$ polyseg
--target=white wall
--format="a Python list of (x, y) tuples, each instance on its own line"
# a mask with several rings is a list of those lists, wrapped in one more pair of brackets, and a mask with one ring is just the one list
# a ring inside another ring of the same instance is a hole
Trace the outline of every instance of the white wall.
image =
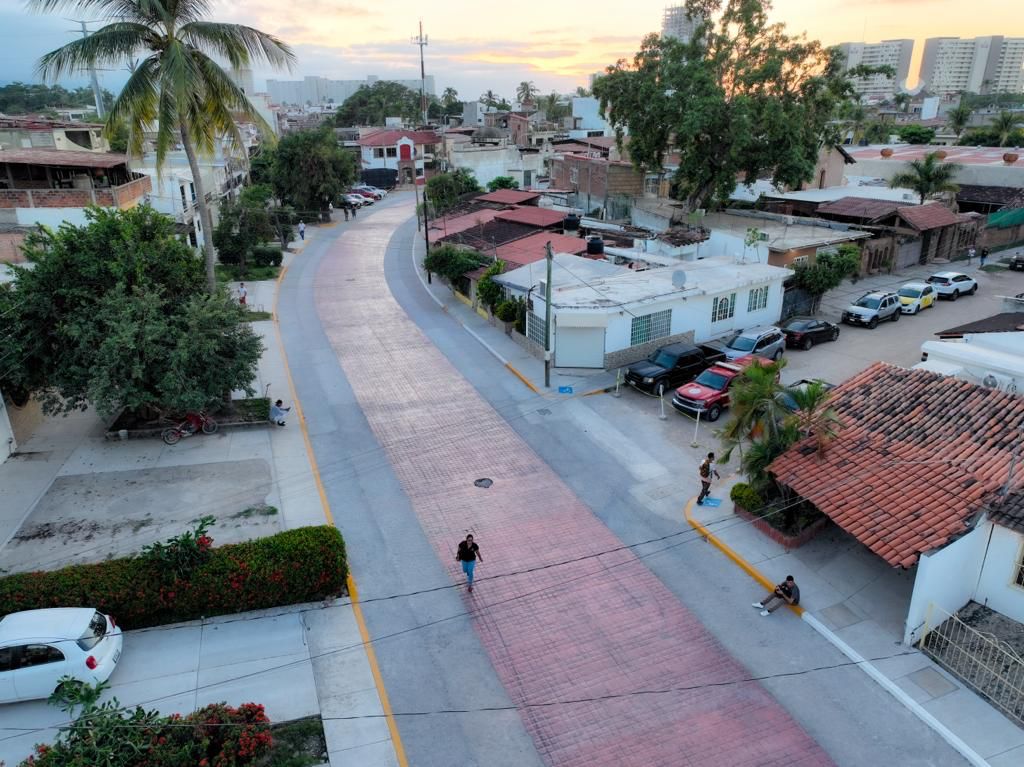
[(1001, 332), (970, 334), (964, 335), (964, 342), (975, 346), (994, 349), (1018, 355), (1024, 358), (1024, 331)]
[(65, 222), (78, 226), (84, 226), (87, 222), (84, 208), (79, 207), (75, 208), (15, 208), (15, 215), (18, 224), (24, 226), (34, 226), (38, 224), (50, 227), (55, 229)]
[[(703, 258), (725, 256), (739, 261), (745, 257), (747, 262), (768, 264), (769, 250), (766, 242), (759, 242), (755, 245), (745, 246), (743, 237), (724, 231), (712, 229), (708, 240), (698, 244), (696, 258)], [(753, 219), (752, 226), (756, 223)]]
[(984, 523), (954, 542), (939, 550), (920, 557), (905, 628), (904, 643), (913, 644), (919, 637), (928, 613), (929, 604), (934, 604), (949, 613), (954, 613), (972, 599), (978, 580), (989, 533), (990, 525)]
[(988, 545), (988, 550), (974, 600), (1016, 621), (1024, 623), (1024, 588), (1015, 584), (1016, 566), (1024, 549), (1024, 536), (1006, 528), (989, 523), (984, 527), (992, 527), (992, 533)]
[[(500, 176), (512, 175), (522, 184), (522, 169), (524, 165), (524, 157), (515, 146), (508, 145), (500, 146), (469, 146), (459, 145), (448, 156), (453, 169), (463, 168), (473, 173), (480, 185), (485, 187), (492, 180)], [(535, 170), (535, 176), (542, 168), (539, 162), (532, 165), (527, 161), (527, 169)], [(532, 155), (533, 159), (539, 157), (538, 153)]]

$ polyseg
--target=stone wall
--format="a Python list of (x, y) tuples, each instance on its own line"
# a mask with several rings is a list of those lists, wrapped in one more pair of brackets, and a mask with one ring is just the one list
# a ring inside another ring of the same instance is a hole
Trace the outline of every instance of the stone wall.
[(694, 343), (694, 334), (692, 330), (682, 333), (657, 339), (652, 341), (605, 354), (603, 367), (607, 370), (623, 367), (648, 357), (651, 353), (660, 348), (678, 342)]
[(542, 345), (530, 339), (513, 329), (509, 335), (517, 344), (533, 356), (543, 361), (544, 357), (544, 350)]

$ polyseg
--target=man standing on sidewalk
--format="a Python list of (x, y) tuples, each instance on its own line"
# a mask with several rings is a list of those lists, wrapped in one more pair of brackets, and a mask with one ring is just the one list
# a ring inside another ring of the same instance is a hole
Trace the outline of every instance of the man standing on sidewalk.
[(298, 224), (298, 231), (300, 238), (300, 240), (304, 241), (304, 236), (306, 228), (304, 221), (300, 220)]
[(706, 458), (699, 464), (699, 476), (702, 488), (696, 502), (699, 505), (703, 505), (703, 501), (709, 494), (712, 481), (712, 476), (717, 479), (721, 478), (714, 466), (715, 454), (709, 451)]
[(459, 543), (456, 555), (456, 561), (461, 561), (463, 572), (467, 575), (468, 591), (473, 592), (473, 582), (475, 565), (478, 558), (482, 563), (482, 557), (477, 544), (475, 544), (472, 534), (469, 534), (464, 541)]

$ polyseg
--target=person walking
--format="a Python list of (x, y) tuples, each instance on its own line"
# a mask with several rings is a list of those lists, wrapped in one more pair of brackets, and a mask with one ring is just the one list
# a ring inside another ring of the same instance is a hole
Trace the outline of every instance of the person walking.
[(465, 539), (458, 544), (455, 560), (462, 563), (462, 569), (467, 577), (468, 591), (473, 592), (473, 585), (474, 571), (477, 560), (482, 561), (482, 557), (480, 553), (479, 547), (474, 541), (472, 534), (468, 534)]
[(967, 256), (968, 265), (972, 265), (972, 261), (976, 254), (976, 250), (973, 246), (968, 249)]
[(980, 255), (980, 266), (983, 267), (985, 266), (986, 262), (989, 252), (988, 248), (982, 248)]
[(244, 282), (241, 282), (238, 291), (239, 300), (239, 304), (244, 307), (247, 302), (247, 290), (245, 286)]
[(800, 598), (800, 591), (792, 575), (787, 575), (785, 581), (777, 585), (773, 592), (759, 602), (752, 603), (752, 606), (761, 610), (760, 615), (766, 617), (785, 603), (794, 606), (799, 604)]
[(704, 460), (700, 463), (698, 471), (702, 488), (696, 502), (699, 505), (703, 505), (704, 500), (709, 494), (712, 481), (712, 477), (720, 480), (720, 476), (714, 466), (715, 456), (714, 452), (709, 452)]
[(298, 224), (298, 232), (301, 240), (304, 241), (304, 237), (306, 226), (301, 219)]
[(344, 200), (340, 203), (344, 216), (344, 220), (347, 221), (349, 220), (349, 213), (350, 203)]

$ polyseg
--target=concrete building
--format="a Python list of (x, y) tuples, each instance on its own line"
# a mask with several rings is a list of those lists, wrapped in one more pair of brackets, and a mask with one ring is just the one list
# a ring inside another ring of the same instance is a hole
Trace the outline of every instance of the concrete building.
[(364, 171), (382, 169), (393, 170), (397, 172), (398, 183), (423, 183), (425, 163), (434, 161), (435, 146), (442, 143), (440, 137), (431, 131), (417, 131), (385, 129), (364, 135), (357, 142), (360, 148), (361, 167)]
[(661, 33), (663, 37), (672, 37), (683, 42), (689, 42), (702, 19), (698, 17), (692, 18), (688, 17), (685, 5), (675, 5), (666, 7), (663, 12), (662, 29)]
[(969, 39), (949, 37), (930, 38), (926, 40), (920, 71), (920, 77), (926, 89), (936, 95), (947, 95), (963, 91), (977, 93), (1014, 92), (1024, 92), (1024, 39), (999, 36), (988, 36)]
[[(378, 81), (395, 82), (419, 93), (422, 82), (418, 79), (404, 80), (385, 78), (370, 75), (364, 80), (334, 80), (317, 76), (307, 76), (303, 80), (291, 81), (284, 81), (272, 79), (267, 79), (267, 92), (273, 102), (282, 104), (299, 105), (315, 105), (333, 103), (340, 106), (362, 86), (371, 86)], [(425, 91), (428, 96), (435, 95), (435, 85), (433, 75), (425, 78)]]
[(97, 124), (55, 120), (33, 117), (14, 117), (0, 116), (0, 151), (8, 149), (37, 149), (80, 152), (106, 153), (110, 151), (109, 142), (102, 135), (103, 125)]
[(519, 147), (509, 138), (483, 142), (462, 140), (449, 145), (448, 164), (453, 169), (462, 168), (472, 172), (481, 185), (485, 186), (492, 180), (500, 176), (510, 176), (518, 182), (521, 188), (527, 188), (533, 186), (537, 178), (545, 174), (545, 160), (548, 154), (535, 147)]
[(895, 39), (874, 43), (850, 42), (841, 43), (838, 47), (845, 57), (845, 66), (847, 70), (859, 66), (889, 66), (895, 70), (895, 78), (883, 75), (855, 78), (852, 85), (863, 100), (888, 100), (904, 86), (909, 74), (914, 41), (910, 39)]
[(549, 160), (552, 188), (572, 191), (566, 202), (571, 206), (582, 208), (586, 213), (598, 208), (605, 209), (608, 218), (618, 218), (626, 215), (634, 199), (643, 196), (645, 191), (645, 174), (634, 167), (630, 162), (610, 160), (606, 158), (580, 154), (567, 154), (553, 157)]
[(235, 85), (242, 89), (245, 94), (251, 99), (256, 92), (254, 81), (253, 69), (243, 68), (241, 69), (230, 69), (228, 75)]
[(572, 125), (568, 132), (570, 138), (581, 138), (613, 135), (612, 129), (601, 113), (599, 99), (592, 97), (573, 97), (572, 102)]

